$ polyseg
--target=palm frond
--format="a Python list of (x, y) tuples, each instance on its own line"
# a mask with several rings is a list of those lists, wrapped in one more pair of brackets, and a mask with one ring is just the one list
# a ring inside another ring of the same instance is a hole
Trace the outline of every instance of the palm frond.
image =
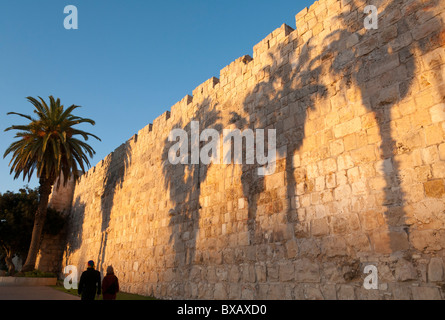
[[(19, 139), (12, 143), (5, 151), (4, 158), (11, 154), (10, 167), (15, 179), (22, 175), (30, 180), (35, 171), (40, 179), (53, 179), (63, 174), (64, 178), (72, 176), (77, 177), (79, 167), (84, 173), (86, 168), (91, 166), (89, 159), (93, 157), (95, 153), (94, 149), (86, 142), (90, 136), (100, 141), (99, 137), (91, 133), (74, 128), (77, 125), (83, 123), (95, 124), (94, 120), (76, 116), (71, 113), (80, 106), (72, 105), (65, 110), (59, 99), (49, 96), (49, 105), (39, 96), (39, 100), (32, 97), (27, 97), (28, 101), (35, 107), (34, 113), (39, 117), (35, 119), (30, 116), (13, 112), (7, 113), (19, 115), (31, 121), (26, 125), (12, 125), (4, 131), (17, 130), (14, 138)], [(75, 136), (81, 136), (85, 141), (78, 140)]]

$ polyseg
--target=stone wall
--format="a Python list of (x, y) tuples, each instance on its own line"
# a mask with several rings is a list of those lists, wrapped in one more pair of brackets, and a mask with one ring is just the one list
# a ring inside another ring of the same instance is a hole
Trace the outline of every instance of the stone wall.
[[(221, 70), (219, 78), (209, 79), (140, 131), (85, 174), (75, 186), (63, 265), (76, 265), (81, 271), (90, 259), (95, 260), (101, 272), (112, 264), (124, 291), (175, 299), (445, 299), (444, 259), (445, 241), (445, 81), (445, 0), (401, 1), (320, 0), (296, 15), (296, 30), (283, 24), (253, 48), (253, 57), (243, 56)], [(200, 129), (276, 129), (277, 157), (275, 174), (258, 177), (256, 164), (169, 164), (169, 132), (174, 128), (183, 128), (190, 133), (190, 121), (199, 121)], [(364, 6), (376, 4), (379, 14), (378, 29), (365, 30)], [(373, 264), (378, 270), (378, 289), (364, 289), (364, 268)]]

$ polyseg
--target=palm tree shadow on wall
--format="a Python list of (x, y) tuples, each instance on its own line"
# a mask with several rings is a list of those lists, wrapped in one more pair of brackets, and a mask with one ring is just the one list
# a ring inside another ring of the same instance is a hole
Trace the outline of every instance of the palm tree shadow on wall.
[[(421, 18), (439, 27), (425, 36), (391, 52), (388, 44), (390, 40), (381, 40), (382, 35), (380, 30), (361, 32), (366, 14), (360, 15), (364, 8), (355, 0), (349, 2), (350, 10), (337, 16), (341, 27), (325, 37), (321, 51), (309, 40), (302, 46), (298, 57), (287, 64), (277, 65), (277, 61), (285, 60), (287, 55), (286, 44), (279, 44), (275, 54), (269, 54), (274, 63), (263, 68), (264, 79), (249, 92), (242, 103), (246, 118), (236, 112), (231, 112), (232, 117), (229, 123), (234, 123), (238, 129), (270, 129), (276, 122), (277, 155), (284, 160), (287, 203), (269, 202), (275, 195), (267, 193), (264, 176), (258, 176), (258, 165), (243, 164), (241, 179), (243, 195), (247, 199), (248, 211), (247, 225), (250, 245), (278, 241), (282, 236), (279, 231), (268, 235), (260, 225), (257, 215), (259, 206), (264, 204), (271, 213), (286, 212), (287, 223), (298, 223), (299, 219), (295, 206), (297, 185), (302, 183), (306, 192), (313, 188), (304, 171), (298, 171), (298, 166), (295, 162), (294, 154), (301, 149), (305, 136), (306, 123), (309, 112), (317, 112), (318, 103), (327, 103), (328, 88), (339, 88), (337, 94), (344, 94), (348, 89), (357, 88), (360, 92), (362, 105), (374, 114), (381, 139), (379, 155), (384, 164), (382, 170), (386, 186), (382, 189), (385, 211), (389, 232), (390, 247), (393, 252), (400, 250), (400, 239), (404, 233), (409, 241), (409, 228), (406, 222), (404, 207), (405, 201), (401, 183), (400, 165), (394, 156), (403, 152), (403, 145), (396, 143), (391, 127), (391, 112), (394, 106), (408, 96), (418, 69), (414, 56), (415, 51), (426, 53), (443, 44), (440, 32), (442, 24), (439, 17), (435, 17), (427, 10), (439, 2), (435, 0), (424, 1), (405, 15), (391, 16), (402, 1), (389, 1), (383, 10), (379, 10), (379, 29), (395, 25), (397, 31), (393, 40), (404, 41), (405, 37), (413, 37), (410, 33), (416, 23), (418, 9), (423, 11)], [(208, 166), (196, 165), (172, 165), (167, 160), (168, 151), (174, 142), (164, 141), (163, 172), (165, 180), (165, 189), (169, 191), (173, 206), (170, 219), (171, 237), (175, 253), (175, 267), (190, 266), (195, 260), (196, 233), (199, 227), (199, 210), (200, 184), (207, 176)], [(221, 130), (220, 113), (210, 107), (211, 103), (208, 99), (201, 104), (196, 117), (197, 122), (210, 118), (203, 127)], [(186, 128), (190, 135), (190, 122), (185, 124), (180, 121), (173, 128)], [(329, 74), (337, 76), (334, 83), (324, 84), (322, 80), (328, 78)], [(330, 153), (321, 147), (313, 153)], [(278, 159), (277, 166), (281, 165)]]
[[(173, 205), (169, 212), (170, 218), (169, 225), (171, 229), (171, 235), (169, 241), (172, 245), (175, 257), (173, 266), (179, 275), (187, 279), (190, 266), (195, 263), (196, 246), (196, 242), (199, 230), (199, 224), (201, 204), (199, 199), (201, 194), (201, 183), (206, 179), (209, 168), (212, 164), (207, 165), (202, 163), (200, 158), (199, 164), (191, 164), (192, 141), (191, 136), (191, 121), (198, 121), (201, 132), (204, 129), (211, 128), (220, 132), (223, 126), (218, 122), (220, 119), (220, 111), (217, 110), (217, 104), (212, 103), (211, 99), (207, 98), (198, 105), (195, 115), (186, 125), (181, 120), (173, 125), (173, 129), (184, 129), (188, 134), (188, 164), (172, 164), (169, 160), (168, 155), (170, 148), (178, 141), (169, 141), (167, 136), (164, 142), (164, 147), (162, 156), (164, 181), (164, 187), (169, 193), (169, 198)], [(206, 142), (199, 142), (200, 149)]]
[(108, 163), (104, 175), (103, 188), (103, 192), (101, 195), (101, 237), (99, 251), (97, 257), (97, 269), (102, 272), (104, 271), (105, 257), (108, 238), (110, 218), (112, 209), (115, 204), (115, 197), (117, 189), (121, 189), (124, 181), (126, 172), (131, 164), (131, 140), (134, 139), (134, 142), (137, 142), (137, 134), (134, 137), (119, 147), (109, 155), (110, 159), (105, 159)]
[[(400, 164), (395, 156), (411, 151), (402, 143), (395, 140), (392, 125), (394, 111), (393, 107), (406, 98), (412, 88), (416, 73), (419, 69), (415, 57), (416, 51), (424, 54), (444, 44), (441, 38), (441, 28), (443, 24), (438, 16), (431, 15), (430, 9), (439, 4), (436, 0), (409, 2), (405, 8), (402, 1), (373, 1), (378, 9), (378, 30), (367, 30), (363, 33), (365, 16), (364, 5), (359, 5), (357, 0), (349, 2), (350, 11), (342, 13), (336, 17), (344, 27), (329, 34), (323, 41), (328, 44), (323, 48), (322, 56), (331, 56), (330, 73), (339, 76), (341, 80), (340, 86), (344, 92), (354, 87), (359, 89), (363, 106), (374, 114), (381, 140), (379, 156), (383, 164), (381, 169), (386, 185), (383, 189), (383, 201), (389, 236), (389, 245), (391, 252), (408, 249), (410, 231), (409, 226), (406, 222), (406, 213), (404, 207), (406, 203), (405, 195), (401, 185), (403, 180), (403, 176), (400, 171)], [(414, 33), (416, 26), (427, 23), (436, 28), (423, 37)], [(439, 83), (443, 80), (440, 74)], [(386, 3), (385, 8), (379, 6)], [(440, 92), (441, 96), (445, 97), (444, 93)]]
[[(298, 222), (298, 217), (295, 210), (296, 184), (302, 182), (307, 183), (306, 174), (295, 175), (294, 153), (301, 148), (305, 135), (305, 124), (308, 111), (316, 108), (315, 102), (325, 97), (327, 89), (319, 80), (323, 68), (310, 58), (314, 48), (309, 41), (303, 46), (297, 60), (283, 66), (270, 65), (263, 68), (265, 79), (256, 85), (246, 97), (243, 103), (244, 112), (250, 117), (237, 122), (239, 129), (248, 127), (253, 130), (260, 128), (269, 128), (275, 124), (276, 134), (277, 159), (283, 159), (285, 163), (286, 204), (276, 200), (276, 190), (265, 190), (265, 177), (258, 175), (258, 165), (243, 164), (241, 180), (244, 197), (247, 198), (248, 212), (247, 226), (249, 234), (249, 245), (279, 241), (284, 237), (283, 230), (265, 231), (259, 224), (257, 217), (258, 205), (265, 205), (267, 213), (271, 214), (285, 211), (287, 223)], [(278, 61), (283, 59), (288, 52), (284, 50), (285, 44), (279, 44), (277, 51), (279, 56), (269, 55), (272, 61)], [(277, 160), (276, 165), (276, 172), (278, 172), (281, 161)], [(268, 145), (267, 139), (264, 145)]]

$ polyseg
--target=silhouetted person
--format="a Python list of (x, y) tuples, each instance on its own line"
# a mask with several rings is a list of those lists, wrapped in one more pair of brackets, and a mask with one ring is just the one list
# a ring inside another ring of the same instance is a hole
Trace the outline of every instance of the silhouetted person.
[(87, 270), (82, 273), (78, 286), (78, 294), (81, 295), (81, 300), (94, 300), (97, 291), (98, 298), (101, 293), (101, 279), (100, 272), (94, 269), (94, 261), (88, 261), (88, 266)]
[(114, 271), (112, 266), (108, 266), (107, 269), (107, 273), (102, 282), (102, 288), (103, 300), (116, 300), (116, 295), (118, 291), (119, 293), (119, 287), (118, 278), (114, 275)]

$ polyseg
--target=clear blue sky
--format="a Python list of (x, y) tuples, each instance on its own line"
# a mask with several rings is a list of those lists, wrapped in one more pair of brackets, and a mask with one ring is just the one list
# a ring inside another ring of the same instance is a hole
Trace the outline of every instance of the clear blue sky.
[[(218, 0), (156, 1), (130, 0), (126, 1), (106, 0), (63, 1), (59, 0), (9, 0), (0, 2), (0, 192), (16, 191), (28, 182), (21, 179), (13, 180), (9, 167), (10, 156), (3, 160), (4, 151), (13, 141), (14, 132), (3, 132), (11, 124), (26, 123), (19, 117), (5, 114), (10, 111), (32, 114), (33, 106), (26, 100), (27, 96), (40, 96), (47, 100), (49, 95), (58, 96), (66, 107), (74, 104), (83, 106), (74, 114), (96, 120), (96, 125), (81, 127), (99, 136), (103, 141), (88, 140), (97, 153), (91, 161), (93, 167), (103, 158), (178, 101), (200, 84), (212, 76), (219, 77), (219, 71), (234, 60), (245, 54), (252, 55), (252, 47), (284, 22), (295, 29), (295, 15), (305, 7), (309, 7), (314, 0), (267, 0), (224, 1)], [(62, 24), (66, 16), (63, 12), (65, 5), (75, 5), (78, 10), (78, 30), (66, 30)], [(28, 185), (35, 188), (39, 182), (34, 177)]]

